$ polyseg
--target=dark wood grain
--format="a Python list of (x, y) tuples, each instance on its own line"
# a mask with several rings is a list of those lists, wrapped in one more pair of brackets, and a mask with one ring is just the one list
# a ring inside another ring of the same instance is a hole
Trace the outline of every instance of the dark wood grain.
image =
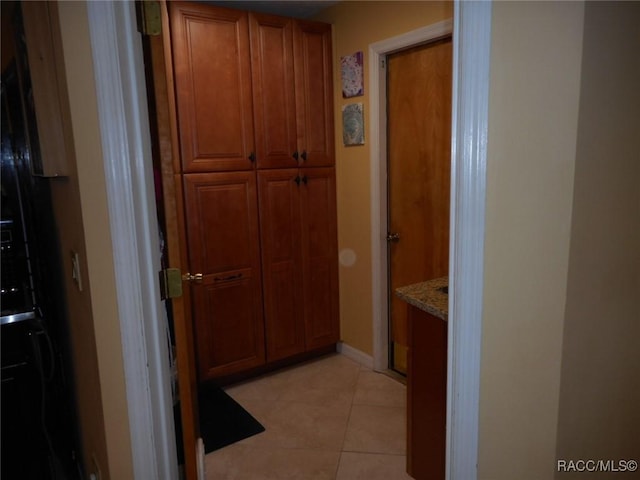
[(408, 312), (409, 347), (408, 352), (407, 404), (407, 472), (417, 480), (445, 480), (446, 446), (447, 327), (447, 322), (417, 308), (403, 303)]

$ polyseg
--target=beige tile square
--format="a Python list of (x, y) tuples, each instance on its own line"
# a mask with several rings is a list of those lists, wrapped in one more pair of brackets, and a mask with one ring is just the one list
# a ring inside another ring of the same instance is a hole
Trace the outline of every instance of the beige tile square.
[(325, 405), (329, 402), (338, 404), (351, 403), (358, 379), (359, 365), (346, 357), (336, 354), (332, 354), (327, 356), (265, 375), (256, 379), (228, 387), (225, 390), (230, 396), (240, 403), (246, 400), (260, 399), (269, 401), (304, 402)]
[(238, 478), (239, 471), (243, 462), (243, 458), (246, 454), (248, 448), (238, 443), (236, 443), (205, 455), (205, 471), (207, 480), (218, 480)]
[(206, 479), (211, 480), (331, 480), (335, 479), (340, 453), (320, 450), (272, 448), (253, 448), (248, 445), (236, 445), (208, 454), (205, 459)]
[(361, 453), (343, 452), (340, 459), (336, 480), (411, 480), (412, 478), (406, 472), (406, 457), (402, 455), (373, 454)]
[(243, 401), (257, 399), (262, 400), (273, 401), (278, 400), (282, 393), (282, 388), (275, 382), (271, 376), (264, 376), (249, 381), (233, 385), (225, 388), (225, 392), (230, 395), (233, 399), (242, 404)]
[(406, 454), (406, 408), (365, 405), (353, 405), (347, 429), (343, 450), (351, 452), (381, 453), (402, 455)]
[(356, 387), (353, 385), (348, 388), (325, 388), (313, 386), (307, 386), (303, 383), (295, 383), (286, 388), (279, 400), (283, 402), (293, 402), (321, 406), (325, 406), (348, 412), (353, 401)]
[(290, 368), (272, 376), (272, 381), (280, 386), (289, 388), (293, 386), (305, 386), (309, 388), (325, 388), (331, 390), (349, 389), (354, 388), (357, 381), (360, 368), (359, 364), (339, 354), (333, 354), (305, 363), (298, 367)]
[(378, 373), (371, 371), (361, 371), (359, 376), (353, 401), (354, 404), (363, 405), (373, 405), (397, 407), (406, 407), (406, 386), (384, 374)]
[(280, 402), (260, 405), (256, 405), (244, 407), (249, 411), (255, 406), (255, 417), (265, 426), (265, 431), (258, 435), (245, 439), (240, 443), (254, 447), (267, 447), (321, 449), (331, 451), (340, 451), (345, 435), (349, 414), (349, 407), (338, 408), (334, 407), (293, 402)]

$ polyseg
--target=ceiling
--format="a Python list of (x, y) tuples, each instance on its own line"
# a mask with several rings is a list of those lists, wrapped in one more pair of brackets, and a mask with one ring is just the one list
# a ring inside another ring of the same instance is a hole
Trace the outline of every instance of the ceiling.
[(338, 3), (338, 1), (328, 0), (307, 0), (263, 1), (241, 0), (218, 0), (205, 2), (211, 4), (246, 10), (292, 17), (297, 18), (310, 18), (322, 10)]

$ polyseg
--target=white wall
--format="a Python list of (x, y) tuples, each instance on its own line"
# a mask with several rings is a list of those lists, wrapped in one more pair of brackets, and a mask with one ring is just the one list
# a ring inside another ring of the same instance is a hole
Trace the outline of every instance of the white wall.
[[(640, 2), (586, 2), (581, 91), (566, 309), (563, 346), (557, 450), (557, 459), (631, 459), (640, 460), (640, 240)], [(559, 474), (557, 478), (584, 478), (584, 474)], [(597, 473), (597, 478), (608, 478), (604, 473)]]
[(493, 7), (488, 140), (484, 296), (480, 398), (479, 451), (479, 479), (537, 480), (552, 478), (555, 466), (555, 446), (560, 380), (560, 369), (569, 251), (579, 98), (584, 3), (579, 2), (494, 2)]
[(124, 480), (133, 478), (130, 435), (114, 268), (100, 133), (98, 123), (96, 94), (86, 2), (62, 1), (58, 5), (66, 77), (68, 89), (70, 122), (73, 133), (72, 156), (69, 160), (71, 173), (69, 177), (52, 180), (52, 195), (57, 224), (60, 231), (61, 258), (68, 260), (71, 250), (79, 251), (84, 291), (79, 292), (71, 280), (70, 261), (64, 262), (76, 390), (84, 460), (85, 474), (100, 472), (103, 479), (111, 478)]

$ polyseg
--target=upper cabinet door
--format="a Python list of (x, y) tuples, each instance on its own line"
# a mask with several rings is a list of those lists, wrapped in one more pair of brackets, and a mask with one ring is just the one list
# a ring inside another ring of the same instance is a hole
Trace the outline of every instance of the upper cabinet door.
[(291, 19), (272, 15), (250, 13), (250, 25), (254, 115), (257, 167), (261, 169), (274, 168), (289, 168), (298, 166), (295, 154), (297, 148), (296, 129), (296, 114), (294, 88), (293, 23)]
[(335, 163), (334, 138), (332, 71), (331, 25), (306, 21), (296, 21), (294, 32), (294, 41), (297, 123), (300, 154), (301, 158), (300, 165), (305, 167), (330, 166)]
[(171, 29), (182, 166), (184, 172), (247, 170), (253, 168), (254, 149), (253, 114), (249, 44), (248, 14), (242, 11), (196, 4), (169, 1)]

